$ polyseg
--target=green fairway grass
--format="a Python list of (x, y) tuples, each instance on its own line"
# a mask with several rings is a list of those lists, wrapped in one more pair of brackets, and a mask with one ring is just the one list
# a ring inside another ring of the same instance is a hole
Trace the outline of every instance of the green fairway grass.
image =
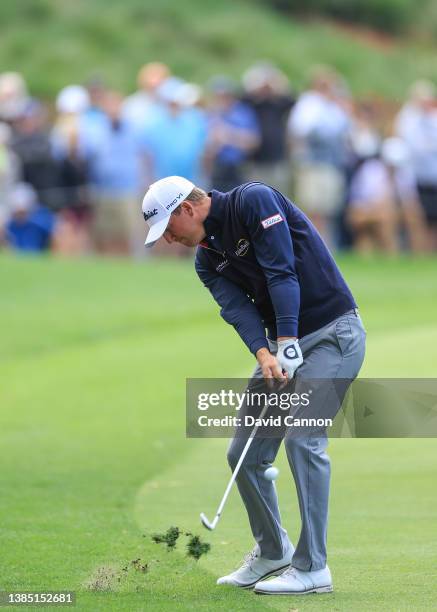
[[(437, 610), (435, 591), (437, 580), (437, 447), (435, 439), (334, 439), (330, 445), (333, 468), (328, 560), (334, 577), (335, 593), (301, 598), (257, 596), (250, 592), (215, 587), (216, 578), (234, 568), (253, 545), (244, 509), (234, 489), (218, 528), (213, 534), (201, 529), (198, 516), (201, 511), (212, 517), (230, 476), (225, 457), (227, 440), (186, 440), (185, 435), (185, 378), (247, 376), (255, 362), (232, 329), (220, 320), (216, 305), (194, 275), (191, 262), (157, 261), (136, 264), (128, 261), (13, 258), (0, 256), (0, 315), (2, 323), (0, 350), (0, 479), (0, 590), (75, 590), (78, 610), (328, 610)], [(435, 377), (437, 372), (437, 260), (429, 258), (389, 260), (342, 257), (339, 264), (357, 299), (369, 336), (363, 376)], [(172, 553), (151, 541), (151, 535), (173, 525), (200, 535), (212, 546), (210, 553), (197, 562), (185, 555), (186, 535)], [(281, 471), (278, 486), (284, 523), (294, 541), (299, 533), (298, 505), (282, 449), (276, 462)], [(148, 565), (148, 572), (136, 571), (130, 562), (139, 558)]]

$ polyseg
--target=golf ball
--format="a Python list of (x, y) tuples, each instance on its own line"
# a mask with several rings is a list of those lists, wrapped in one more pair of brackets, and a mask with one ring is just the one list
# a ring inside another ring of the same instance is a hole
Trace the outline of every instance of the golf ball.
[(279, 472), (278, 468), (272, 466), (272, 467), (267, 468), (264, 472), (264, 478), (267, 480), (272, 481), (276, 479), (279, 473)]

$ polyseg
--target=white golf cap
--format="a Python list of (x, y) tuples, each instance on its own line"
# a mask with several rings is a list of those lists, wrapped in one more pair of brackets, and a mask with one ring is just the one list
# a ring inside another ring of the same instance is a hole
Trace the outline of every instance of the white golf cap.
[(162, 236), (165, 231), (172, 213), (184, 200), (192, 191), (196, 187), (192, 182), (182, 177), (176, 176), (171, 176), (159, 180), (152, 184), (150, 186), (144, 197), (142, 204), (142, 211), (148, 230), (145, 245), (151, 247)]

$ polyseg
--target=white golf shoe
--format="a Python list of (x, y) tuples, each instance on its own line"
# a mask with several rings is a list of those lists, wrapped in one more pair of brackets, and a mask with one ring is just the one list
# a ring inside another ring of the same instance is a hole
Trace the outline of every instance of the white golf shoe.
[(258, 545), (256, 545), (252, 552), (245, 556), (242, 566), (231, 574), (222, 577), (217, 580), (217, 585), (231, 585), (242, 588), (251, 588), (259, 581), (270, 576), (281, 574), (285, 568), (289, 566), (295, 549), (291, 546), (282, 559), (276, 560), (271, 560), (261, 557)]
[(290, 567), (279, 576), (271, 580), (267, 580), (259, 582), (255, 585), (255, 592), (259, 594), (284, 595), (289, 595), (293, 594), (300, 595), (311, 593), (328, 593), (333, 591), (332, 577), (328, 565), (324, 569), (313, 571), (303, 571)]

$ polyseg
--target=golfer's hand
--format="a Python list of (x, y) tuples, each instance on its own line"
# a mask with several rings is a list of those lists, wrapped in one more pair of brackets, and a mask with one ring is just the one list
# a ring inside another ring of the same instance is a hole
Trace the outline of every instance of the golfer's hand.
[(276, 358), (282, 371), (285, 372), (288, 378), (292, 379), (297, 369), (303, 362), (303, 356), (297, 339), (290, 338), (286, 339), (278, 339), (278, 350)]
[(258, 362), (261, 368), (264, 379), (269, 380), (273, 383), (273, 379), (283, 381), (288, 378), (283, 374), (282, 369), (276, 357), (270, 353), (267, 348), (262, 348), (257, 351), (256, 356)]

